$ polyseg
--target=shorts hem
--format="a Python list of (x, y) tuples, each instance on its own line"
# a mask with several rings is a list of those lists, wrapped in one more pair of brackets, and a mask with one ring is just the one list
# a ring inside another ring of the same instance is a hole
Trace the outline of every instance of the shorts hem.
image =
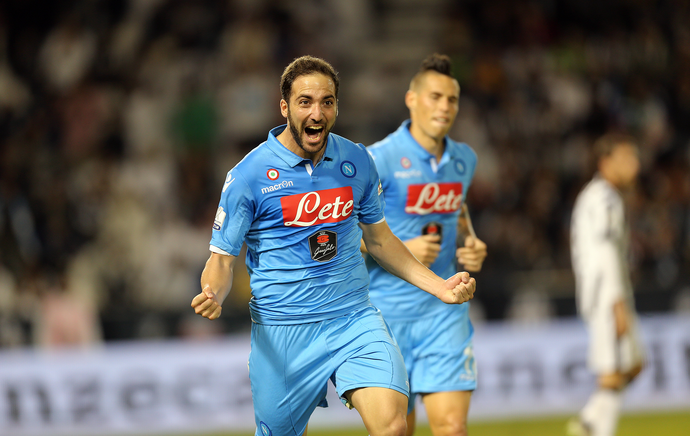
[(373, 387), (378, 387), (391, 389), (399, 392), (403, 394), (409, 398), (410, 394), (409, 389), (389, 384), (367, 383), (369, 384), (355, 384), (347, 386), (342, 389), (337, 389), (337, 393), (341, 399), (344, 399), (344, 394), (347, 392), (355, 389)]
[(411, 394), (419, 395), (435, 393), (442, 392), (465, 391), (472, 391), (476, 390), (477, 385), (476, 381), (472, 383), (467, 383), (460, 385), (451, 386), (445, 385), (442, 387), (430, 387), (426, 388), (424, 387), (418, 388), (411, 390)]

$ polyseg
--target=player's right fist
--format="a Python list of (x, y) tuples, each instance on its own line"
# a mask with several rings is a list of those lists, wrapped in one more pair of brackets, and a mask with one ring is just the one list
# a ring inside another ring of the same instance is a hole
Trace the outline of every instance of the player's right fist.
[(210, 320), (216, 319), (221, 315), (222, 308), (216, 297), (215, 293), (212, 292), (210, 287), (206, 286), (202, 291), (202, 292), (195, 296), (191, 303), (191, 307), (194, 308), (196, 314), (198, 314)]

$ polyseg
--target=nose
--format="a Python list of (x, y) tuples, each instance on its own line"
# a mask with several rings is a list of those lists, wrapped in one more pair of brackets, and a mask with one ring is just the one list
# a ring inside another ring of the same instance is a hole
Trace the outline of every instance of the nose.
[(323, 112), (321, 106), (318, 104), (314, 104), (311, 106), (310, 117), (314, 122), (319, 122), (321, 121), (323, 116)]

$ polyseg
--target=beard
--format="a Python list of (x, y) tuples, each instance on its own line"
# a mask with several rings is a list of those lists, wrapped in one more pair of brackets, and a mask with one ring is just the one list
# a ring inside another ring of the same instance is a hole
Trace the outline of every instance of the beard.
[(328, 136), (333, 126), (324, 125), (323, 133), (323, 137), (320, 144), (314, 146), (312, 145), (305, 146), (302, 141), (303, 134), (305, 133), (304, 125), (300, 125), (298, 130), (298, 124), (291, 116), (291, 112), (288, 106), (287, 116), (290, 132), (295, 142), (301, 149), (307, 153), (318, 153), (326, 145)]

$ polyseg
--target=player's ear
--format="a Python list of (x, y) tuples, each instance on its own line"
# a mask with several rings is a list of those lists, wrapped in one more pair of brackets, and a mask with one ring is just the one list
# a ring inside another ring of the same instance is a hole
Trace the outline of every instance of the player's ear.
[(288, 116), (288, 103), (283, 99), (281, 99), (280, 102), (280, 107), (281, 113), (284, 118), (287, 118)]
[(408, 90), (405, 95), (405, 103), (409, 110), (413, 110), (413, 109), (416, 105), (417, 93), (411, 90)]

